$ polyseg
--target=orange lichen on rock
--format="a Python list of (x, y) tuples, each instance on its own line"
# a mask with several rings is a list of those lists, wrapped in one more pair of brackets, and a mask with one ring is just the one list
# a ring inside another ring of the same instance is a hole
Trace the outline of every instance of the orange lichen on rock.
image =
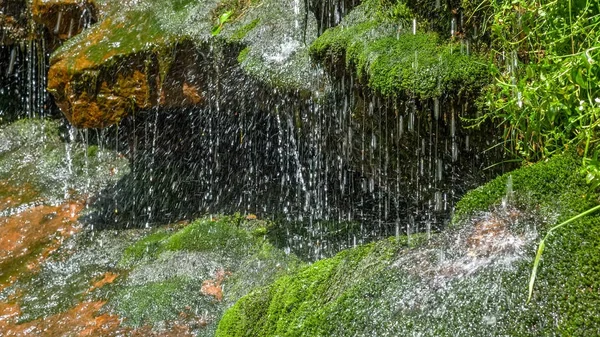
[(145, 326), (136, 328), (121, 326), (122, 319), (118, 316), (105, 313), (98, 314), (106, 302), (98, 301), (81, 303), (65, 312), (17, 325), (15, 321), (19, 314), (19, 306), (0, 303), (0, 312), (7, 313), (0, 315), (0, 331), (3, 336), (19, 337), (24, 336), (44, 336), (49, 337), (78, 336), (82, 337), (87, 336), (130, 336), (135, 337), (150, 336), (161, 337), (180, 336), (184, 337), (194, 336), (188, 326), (174, 325), (167, 330), (161, 331), (154, 331), (151, 327)]
[[(69, 76), (70, 70), (65, 68), (67, 64), (63, 61), (59, 61), (50, 68), (48, 88), (56, 97), (57, 105), (73, 125), (84, 128), (102, 128), (117, 123), (135, 109), (147, 108), (151, 106), (150, 90), (146, 74), (137, 69), (122, 72), (113, 77), (104, 79), (98, 89), (92, 88), (80, 88), (70, 83), (76, 82), (77, 76), (73, 77)], [(94, 76), (102, 76), (97, 71)]]
[(211, 279), (203, 281), (201, 289), (201, 293), (207, 296), (212, 296), (218, 301), (222, 301), (223, 297), (223, 292), (222, 283), (228, 275), (232, 274), (228, 271), (223, 270), (225, 269), (221, 269), (216, 272), (215, 279)]
[(184, 82), (182, 90), (183, 91), (183, 95), (188, 102), (192, 104), (199, 104), (203, 99), (198, 90), (196, 87), (186, 82)]
[(124, 332), (122, 328), (120, 330), (120, 320), (117, 316), (105, 314), (97, 316), (97, 312), (104, 306), (104, 302), (96, 301), (98, 302), (83, 302), (66, 312), (21, 324), (6, 324), (3, 330), (6, 336), (25, 336), (40, 335), (52, 337), (65, 336), (114, 336), (116, 332)]
[(96, 289), (102, 288), (105, 285), (113, 283), (115, 279), (120, 275), (115, 273), (110, 272), (106, 272), (102, 277), (101, 279), (93, 283), (93, 284), (85, 293), (89, 293)]
[(6, 282), (11, 283), (13, 279), (11, 274), (26, 270), (35, 270), (45, 258), (62, 244), (63, 240), (76, 232), (81, 228), (76, 221), (83, 207), (83, 203), (73, 202), (58, 206), (39, 206), (31, 208), (13, 216), (0, 218), (0, 265), (0, 285)]
[(21, 313), (18, 304), (0, 302), (0, 331), (7, 331), (9, 326), (14, 323)]

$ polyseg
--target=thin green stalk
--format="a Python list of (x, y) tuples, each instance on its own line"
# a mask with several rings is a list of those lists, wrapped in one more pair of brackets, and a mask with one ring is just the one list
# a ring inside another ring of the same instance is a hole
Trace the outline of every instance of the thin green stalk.
[(563, 226), (568, 224), (580, 218), (595, 212), (600, 209), (600, 204), (594, 207), (573, 217), (550, 229), (542, 240), (540, 241), (534, 262), (534, 264), (530, 278), (529, 285), (529, 289), (528, 298), (526, 303), (528, 304), (532, 298), (533, 288), (540, 260), (545, 247), (545, 243), (548, 238), (552, 232), (558, 229)]
[(572, 13), (572, 9), (571, 7), (572, 5), (571, 0), (569, 0), (569, 23), (571, 32), (570, 36), (571, 40), (572, 51), (573, 55), (575, 53), (575, 49), (573, 33)]

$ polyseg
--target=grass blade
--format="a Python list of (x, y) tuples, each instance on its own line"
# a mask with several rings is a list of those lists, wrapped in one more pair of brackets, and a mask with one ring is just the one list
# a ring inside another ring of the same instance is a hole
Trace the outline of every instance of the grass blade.
[(540, 260), (545, 247), (545, 242), (552, 232), (558, 229), (563, 226), (568, 224), (580, 218), (595, 212), (600, 209), (600, 204), (594, 207), (571, 218), (551, 228), (540, 242), (536, 255), (530, 278), (529, 285), (529, 291), (528, 298), (526, 303), (528, 304), (532, 298), (533, 288), (535, 281)]
[(540, 260), (545, 247), (545, 238), (541, 240), (541, 241), (538, 248), (534, 262), (534, 264), (530, 278), (529, 285), (529, 289), (528, 298), (526, 304), (528, 304), (532, 298), (533, 288)]

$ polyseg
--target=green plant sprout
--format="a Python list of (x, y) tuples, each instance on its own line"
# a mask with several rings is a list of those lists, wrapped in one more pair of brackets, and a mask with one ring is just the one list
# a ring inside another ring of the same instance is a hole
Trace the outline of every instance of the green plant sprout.
[(229, 21), (234, 12), (233, 10), (230, 10), (223, 13), (219, 16), (219, 23), (213, 27), (211, 32), (212, 36), (217, 36), (221, 31), (223, 27), (223, 25)]

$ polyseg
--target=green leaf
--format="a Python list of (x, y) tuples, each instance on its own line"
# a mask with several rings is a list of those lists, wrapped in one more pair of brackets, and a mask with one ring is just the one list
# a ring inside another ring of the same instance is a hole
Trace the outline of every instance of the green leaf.
[(219, 20), (219, 24), (222, 25), (227, 22), (232, 15), (233, 14), (233, 10), (228, 10), (230, 11), (224, 12), (224, 13), (220, 15)]

